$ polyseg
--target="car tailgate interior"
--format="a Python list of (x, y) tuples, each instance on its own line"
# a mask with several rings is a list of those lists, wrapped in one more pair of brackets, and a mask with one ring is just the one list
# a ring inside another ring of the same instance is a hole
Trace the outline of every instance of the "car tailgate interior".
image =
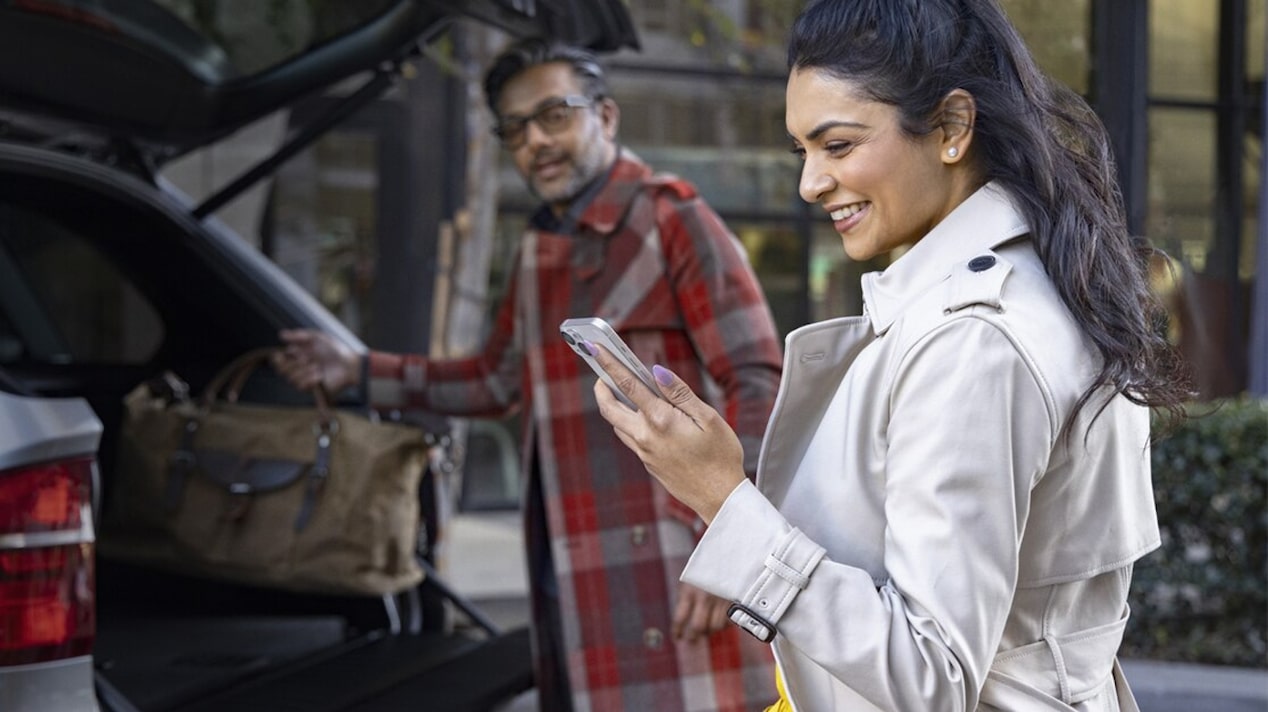
[(151, 571), (122, 562), (99, 561), (99, 625), (95, 656), (99, 678), (111, 694), (101, 694), (103, 712), (320, 711), (363, 710), (371, 712), (403, 709), (488, 710), (532, 687), (528, 632), (524, 627), (501, 632), (460, 599), (456, 610), (473, 612), (477, 620), (437, 621), (438, 601), (454, 595), (444, 584), (429, 578), (415, 591), (381, 600), (370, 597), (319, 596), (245, 587)]

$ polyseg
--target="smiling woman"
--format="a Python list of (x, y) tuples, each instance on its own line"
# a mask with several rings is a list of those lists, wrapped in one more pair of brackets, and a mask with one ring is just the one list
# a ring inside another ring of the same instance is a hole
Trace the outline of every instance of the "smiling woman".
[(803, 167), (798, 192), (826, 212), (851, 259), (898, 255), (883, 272), (863, 275), (864, 314), (807, 325), (788, 335), (779, 398), (769, 421), (755, 484), (741, 477), (738, 441), (721, 417), (664, 366), (653, 367), (665, 401), (636, 388), (631, 374), (604, 352), (598, 358), (638, 409), (626, 408), (602, 386), (594, 389), (601, 413), (657, 480), (710, 523), (681, 578), (731, 602), (730, 621), (774, 647), (783, 703), (797, 710), (1137, 710), (1115, 656), (1127, 621), (1126, 598), (1134, 561), (1160, 544), (1149, 471), (1150, 405), (1179, 416), (1185, 387), (1170, 346), (1154, 328), (1162, 308), (1148, 286), (1149, 247), (1128, 234), (1103, 126), (1079, 97), (1043, 75), (995, 0), (819, 0), (808, 5), (792, 28), (785, 123)]
[(788, 130), (803, 166), (799, 190), (804, 201), (820, 204), (828, 212), (850, 258), (863, 261), (916, 243), (982, 183), (979, 173), (970, 161), (962, 161), (959, 152), (971, 142), (975, 111), (973, 97), (962, 91), (951, 92), (940, 107), (938, 130), (912, 136), (905, 130), (899, 107), (871, 99), (859, 85), (813, 68), (792, 70), (787, 86)]

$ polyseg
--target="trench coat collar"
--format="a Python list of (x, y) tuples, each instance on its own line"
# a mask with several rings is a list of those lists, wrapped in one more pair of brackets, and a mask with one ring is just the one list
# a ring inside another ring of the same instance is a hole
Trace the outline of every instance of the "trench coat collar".
[(912, 300), (949, 276), (954, 266), (1030, 231), (1026, 221), (1009, 196), (997, 182), (991, 182), (976, 191), (884, 271), (865, 274), (861, 280), (866, 313), (876, 334), (883, 334), (897, 319), (904, 309)]

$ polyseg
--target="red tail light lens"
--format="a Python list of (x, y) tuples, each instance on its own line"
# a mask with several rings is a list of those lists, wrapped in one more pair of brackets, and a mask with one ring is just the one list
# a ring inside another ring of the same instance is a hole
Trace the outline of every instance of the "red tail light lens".
[(92, 462), (91, 457), (0, 472), (0, 665), (14, 665), (68, 658), (90, 653), (95, 632), (95, 589), (90, 505)]

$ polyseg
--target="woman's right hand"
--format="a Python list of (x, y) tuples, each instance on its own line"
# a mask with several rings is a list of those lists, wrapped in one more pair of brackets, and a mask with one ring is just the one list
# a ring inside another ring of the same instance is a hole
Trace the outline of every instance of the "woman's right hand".
[(600, 346), (586, 344), (597, 352), (596, 359), (639, 410), (632, 410), (620, 402), (602, 380), (597, 380), (594, 387), (600, 413), (613, 427), (618, 438), (640, 458), (648, 471), (676, 498), (710, 523), (729, 495), (745, 478), (742, 446), (734, 431), (716, 410), (697, 396), (688, 385), (667, 369), (657, 366), (652, 368), (664, 398), (658, 398), (641, 385), (631, 371)]
[(279, 332), (279, 337), (285, 346), (274, 354), (271, 365), (297, 389), (308, 390), (322, 384), (330, 393), (336, 393), (346, 387), (359, 384), (361, 374), (360, 357), (346, 345), (324, 332), (308, 329), (289, 329)]

